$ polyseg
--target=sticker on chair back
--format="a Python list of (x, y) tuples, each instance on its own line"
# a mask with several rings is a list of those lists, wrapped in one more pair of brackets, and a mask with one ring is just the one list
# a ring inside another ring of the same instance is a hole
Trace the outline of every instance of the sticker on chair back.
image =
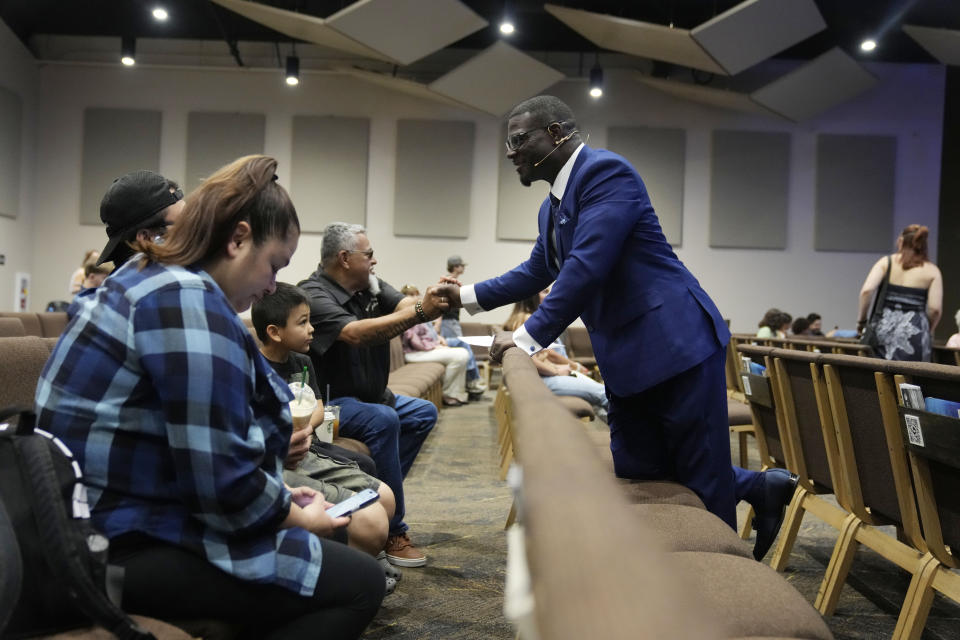
[(919, 418), (913, 415), (904, 414), (904, 420), (907, 430), (908, 441), (915, 446), (925, 447)]
[(745, 375), (741, 376), (745, 395), (752, 395), (751, 384), (748, 376)]

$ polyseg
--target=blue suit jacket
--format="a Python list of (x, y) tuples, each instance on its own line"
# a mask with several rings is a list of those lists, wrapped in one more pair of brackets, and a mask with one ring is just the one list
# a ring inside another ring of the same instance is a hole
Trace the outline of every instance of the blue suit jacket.
[(558, 217), (560, 270), (556, 268), (548, 239), (552, 229), (549, 196), (539, 211), (539, 236), (528, 260), (506, 274), (474, 285), (478, 304), (486, 310), (529, 297), (556, 281), (551, 293), (524, 326), (540, 345), (550, 344), (580, 315), (589, 332), (595, 355), (606, 384), (615, 395), (626, 396), (641, 392), (698, 364), (727, 343), (730, 334), (717, 308), (667, 243), (640, 176), (623, 157), (605, 150), (596, 150), (585, 146), (577, 157), (562, 200)]

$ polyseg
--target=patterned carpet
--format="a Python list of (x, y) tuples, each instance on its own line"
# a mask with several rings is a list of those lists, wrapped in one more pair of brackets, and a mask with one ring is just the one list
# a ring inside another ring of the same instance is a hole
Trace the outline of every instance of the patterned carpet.
[[(395, 594), (387, 597), (379, 613), (364, 635), (364, 639), (419, 640), (480, 640), (513, 639), (516, 635), (502, 613), (506, 545), (503, 526), (512, 501), (507, 488), (497, 479), (496, 428), (492, 412), (492, 391), (483, 401), (462, 407), (445, 409), (435, 430), (428, 439), (406, 481), (407, 517), (412, 539), (429, 556), (426, 568), (406, 569)], [(908, 574), (871, 551), (861, 547), (842, 593), (837, 612), (826, 621), (838, 640), (871, 640), (891, 637), (909, 580)], [(813, 603), (838, 533), (809, 514), (805, 519), (784, 577)], [(960, 640), (960, 605), (937, 595), (922, 640)], [(742, 523), (748, 508), (741, 503), (738, 514)], [(755, 457), (750, 467), (758, 467)]]

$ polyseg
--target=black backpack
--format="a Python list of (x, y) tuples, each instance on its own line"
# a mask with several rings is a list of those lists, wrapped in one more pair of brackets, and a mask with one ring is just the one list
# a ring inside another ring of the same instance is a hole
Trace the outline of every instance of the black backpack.
[[(0, 424), (0, 572), (0, 635), (6, 638), (24, 638), (97, 624), (123, 640), (155, 640), (154, 636), (137, 625), (108, 597), (107, 564), (108, 540), (91, 527), (86, 495), (79, 466), (66, 446), (50, 434), (35, 428), (35, 414), (23, 408), (0, 411), (0, 423), (19, 414), (17, 424)], [(110, 580), (111, 591), (119, 595), (119, 580)]]

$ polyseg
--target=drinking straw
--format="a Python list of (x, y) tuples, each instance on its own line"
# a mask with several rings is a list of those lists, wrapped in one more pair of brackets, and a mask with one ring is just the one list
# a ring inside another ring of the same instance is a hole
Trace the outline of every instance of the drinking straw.
[(326, 386), (326, 401), (327, 405), (329, 405), (330, 397), (330, 385), (329, 382)]
[(297, 400), (297, 404), (301, 404), (303, 392), (308, 382), (308, 378), (309, 374), (307, 364), (303, 368), (301, 384), (301, 388)]

